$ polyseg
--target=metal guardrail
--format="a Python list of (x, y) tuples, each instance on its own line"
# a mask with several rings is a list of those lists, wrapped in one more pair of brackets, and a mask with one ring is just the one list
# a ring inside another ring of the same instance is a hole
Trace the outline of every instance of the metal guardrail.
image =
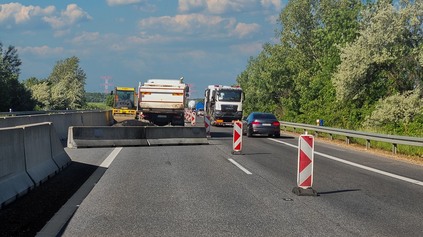
[(280, 121), (281, 126), (286, 128), (287, 127), (291, 127), (295, 129), (302, 129), (306, 131), (308, 130), (325, 133), (329, 134), (331, 139), (333, 135), (340, 135), (346, 137), (346, 143), (349, 144), (350, 142), (350, 138), (360, 138), (366, 140), (366, 148), (370, 148), (370, 141), (379, 141), (393, 144), (392, 145), (392, 151), (395, 155), (397, 152), (397, 145), (400, 144), (414, 146), (418, 146), (423, 147), (423, 138), (419, 137), (398, 136), (381, 134), (357, 131), (342, 129), (319, 126), (304, 124), (288, 122)]

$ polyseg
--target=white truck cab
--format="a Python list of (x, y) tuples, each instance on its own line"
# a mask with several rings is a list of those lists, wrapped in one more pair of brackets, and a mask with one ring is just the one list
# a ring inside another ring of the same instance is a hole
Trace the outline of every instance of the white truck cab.
[(242, 103), (244, 99), (244, 94), (242, 90), (239, 86), (209, 85), (205, 92), (205, 115), (210, 116), (211, 124), (214, 125), (233, 125), (234, 121), (242, 119)]

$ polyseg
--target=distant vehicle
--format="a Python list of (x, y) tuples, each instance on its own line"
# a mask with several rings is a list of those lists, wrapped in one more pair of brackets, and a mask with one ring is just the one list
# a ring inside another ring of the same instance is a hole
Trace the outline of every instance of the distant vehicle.
[(279, 136), (280, 138), (280, 123), (277, 119), (275, 115), (271, 113), (256, 112), (252, 112), (247, 118), (243, 120), (243, 132), (244, 136), (245, 134), (249, 137), (253, 136), (254, 135), (268, 135), (269, 137), (273, 136), (278, 138)]
[(195, 101), (194, 100), (190, 100), (188, 103), (188, 108), (192, 110), (193, 109), (195, 108)]
[(195, 108), (197, 115), (202, 116), (204, 116), (204, 103), (200, 101), (201, 102), (197, 102), (197, 105), (196, 103)]
[(237, 120), (241, 120), (243, 112), (242, 105), (244, 98), (244, 94), (242, 90), (239, 86), (209, 85), (205, 92), (205, 101), (204, 99), (205, 107), (205, 115), (210, 116), (211, 125), (233, 125), (233, 122)]
[(146, 120), (156, 125), (160, 126), (169, 125), (184, 126), (184, 118), (185, 106), (188, 95), (189, 89), (188, 85), (183, 82), (183, 77), (178, 80), (158, 79), (150, 79), (139, 87), (138, 99), (139, 103), (139, 116), (144, 120)]
[(136, 117), (137, 112), (136, 105), (136, 100), (135, 102), (136, 95), (135, 88), (129, 87), (115, 87), (113, 95), (114, 95), (114, 100), (112, 114), (115, 121), (119, 122), (130, 119), (135, 119)]

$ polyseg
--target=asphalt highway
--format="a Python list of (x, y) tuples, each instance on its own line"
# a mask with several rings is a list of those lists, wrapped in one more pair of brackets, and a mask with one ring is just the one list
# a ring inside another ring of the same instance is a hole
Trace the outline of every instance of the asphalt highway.
[(297, 196), (291, 191), (297, 185), (296, 178), (298, 147), (298, 138), (282, 133), (281, 138), (253, 137), (244, 137), (242, 154), (232, 154), (232, 127), (213, 127), (209, 145), (193, 146), (171, 146), (82, 149), (67, 150), (73, 160), (99, 166), (102, 172), (93, 185), (86, 190), (86, 195), (82, 195), (73, 214), (59, 235), (66, 236), (421, 236), (423, 232), (423, 167), (337, 146), (316, 142), (315, 147), (313, 188), (318, 192), (318, 196)]

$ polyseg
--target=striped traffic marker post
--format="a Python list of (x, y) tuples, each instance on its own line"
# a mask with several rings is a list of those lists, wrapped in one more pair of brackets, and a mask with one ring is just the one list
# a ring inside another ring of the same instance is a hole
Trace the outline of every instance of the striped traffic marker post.
[(311, 135), (304, 134), (306, 135), (300, 135), (299, 139), (298, 152), (298, 157), (297, 180), (297, 187), (294, 187), (293, 192), (299, 196), (316, 196), (319, 194), (312, 188), (313, 180), (313, 176), (314, 154), (314, 137)]
[(209, 137), (210, 137), (210, 116), (204, 116), (204, 123), (206, 130), (206, 136)]
[(192, 121), (191, 119), (191, 124), (193, 127), (196, 123), (196, 113), (194, 112), (193, 111), (191, 115)]
[(235, 121), (233, 125), (233, 149), (232, 154), (241, 154), (242, 148), (242, 122), (240, 121)]

